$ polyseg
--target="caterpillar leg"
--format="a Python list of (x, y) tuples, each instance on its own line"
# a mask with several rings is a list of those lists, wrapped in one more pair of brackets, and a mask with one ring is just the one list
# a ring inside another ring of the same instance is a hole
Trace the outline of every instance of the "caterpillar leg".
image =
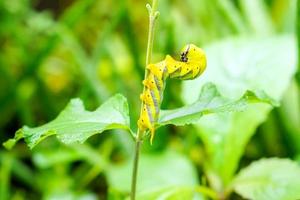
[[(138, 127), (142, 133), (148, 129), (151, 131), (151, 136), (154, 135), (154, 122), (153, 113), (150, 109), (148, 105), (144, 104), (143, 107), (143, 109), (140, 117), (138, 121)], [(153, 140), (153, 137), (152, 138)]]
[(142, 82), (144, 86), (145, 86), (149, 89), (151, 89), (151, 90), (156, 88), (156, 83), (154, 78), (152, 74), (151, 74), (144, 80), (142, 81), (144, 82)]
[(153, 104), (153, 99), (151, 93), (151, 92), (148, 88), (145, 92), (140, 95), (140, 99), (147, 105), (153, 105), (154, 103)]

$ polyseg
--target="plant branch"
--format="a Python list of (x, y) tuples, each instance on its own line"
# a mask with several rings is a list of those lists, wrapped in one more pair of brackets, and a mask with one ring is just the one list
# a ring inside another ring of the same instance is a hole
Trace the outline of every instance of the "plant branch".
[[(146, 61), (146, 67), (151, 62), (153, 46), (154, 36), (155, 27), (155, 23), (159, 15), (159, 13), (157, 10), (156, 12), (158, 0), (153, 0), (152, 4), (152, 8), (148, 3), (146, 6), (147, 9), (149, 14), (149, 25), (148, 40), (147, 44)], [(139, 129), (137, 132), (137, 140), (142, 140), (143, 136), (144, 132), (143, 134)], [(144, 80), (148, 75), (148, 71), (145, 67), (145, 73)], [(143, 105), (143, 101), (142, 103), (140, 113), (141, 116)], [(145, 85), (143, 88), (143, 92), (146, 90)]]
[[(153, 0), (152, 7), (148, 4), (146, 6), (147, 10), (148, 8), (149, 16), (149, 28), (148, 39), (147, 46), (146, 63), (146, 67), (151, 61), (152, 53), (154, 37), (155, 25), (156, 20), (159, 15), (159, 13), (160, 12), (156, 11), (157, 7), (157, 0)], [(148, 72), (146, 69), (145, 71), (145, 78), (147, 74), (148, 76)]]
[(142, 144), (142, 141), (137, 139), (136, 141), (135, 152), (133, 168), (131, 188), (131, 200), (135, 200), (136, 190), (137, 175), (138, 171), (138, 164), (139, 160), (140, 148)]
[(296, 25), (297, 39), (298, 55), (298, 65), (296, 74), (296, 78), (298, 89), (298, 106), (300, 109), (300, 20), (299, 22), (300, 18), (300, 0), (297, 1), (297, 6), (296, 11), (297, 9), (296, 20)]
[[(149, 13), (149, 25), (148, 40), (147, 44), (146, 61), (146, 66), (151, 62), (152, 53), (154, 37), (155, 27), (155, 22), (159, 15), (159, 11), (156, 11), (157, 9), (158, 0), (153, 0), (152, 2), (152, 6), (148, 5), (147, 3), (146, 7)], [(142, 143), (142, 139), (144, 135), (144, 132), (141, 132), (139, 128), (137, 131), (136, 140), (135, 154), (134, 161), (132, 177), (131, 190), (131, 200), (135, 200), (136, 192), (136, 186), (138, 170), (138, 164), (139, 160), (140, 150)], [(146, 67), (145, 67), (145, 79), (148, 75), (148, 71)], [(141, 104), (141, 109), (140, 114), (141, 116), (143, 105), (143, 101)], [(145, 85), (143, 88), (143, 92), (146, 90)]]

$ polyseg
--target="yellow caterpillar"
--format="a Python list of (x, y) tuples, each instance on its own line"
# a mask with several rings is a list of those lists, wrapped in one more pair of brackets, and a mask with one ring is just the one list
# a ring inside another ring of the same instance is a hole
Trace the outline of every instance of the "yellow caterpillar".
[(167, 55), (165, 59), (159, 63), (147, 65), (148, 75), (143, 82), (145, 88), (144, 92), (140, 96), (143, 103), (140, 117), (138, 121), (138, 127), (142, 133), (143, 132), (150, 129), (151, 136), (150, 140), (152, 144), (155, 132), (155, 125), (158, 119), (160, 108), (161, 103), (163, 98), (163, 93), (165, 86), (165, 81), (168, 77), (172, 78), (176, 78), (184, 80), (194, 79), (195, 78), (202, 74), (206, 67), (206, 57), (204, 51), (196, 46), (192, 44), (187, 44), (183, 49), (180, 55), (181, 55), (180, 61), (174, 60), (171, 56)]

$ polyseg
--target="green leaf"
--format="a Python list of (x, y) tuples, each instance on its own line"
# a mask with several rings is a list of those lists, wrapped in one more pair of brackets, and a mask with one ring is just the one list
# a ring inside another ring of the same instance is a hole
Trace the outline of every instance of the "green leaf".
[(182, 125), (194, 123), (197, 123), (202, 116), (207, 114), (237, 112), (244, 111), (249, 104), (254, 103), (267, 103), (273, 105), (278, 105), (278, 103), (266, 95), (264, 92), (260, 91), (255, 92), (247, 91), (245, 93), (242, 97), (237, 100), (233, 100), (226, 98), (222, 97), (218, 91), (215, 85), (211, 83), (208, 83), (203, 86), (200, 95), (197, 101), (190, 105), (182, 107), (177, 109), (171, 110), (162, 110), (160, 116), (159, 120), (158, 125), (165, 125), (167, 124)]
[(108, 167), (108, 161), (107, 161), (105, 156), (104, 156), (95, 149), (94, 149), (88, 144), (72, 144), (74, 145), (64, 146), (54, 150), (49, 148), (44, 148), (34, 151), (33, 157), (33, 161), (36, 166), (40, 168), (48, 168), (52, 167), (56, 165), (71, 163), (77, 161), (85, 161), (85, 162), (90, 164), (90, 165), (99, 167), (105, 169)]
[(24, 138), (27, 144), (31, 149), (40, 142), (49, 136), (54, 135), (62, 142), (66, 144), (77, 143), (83, 143), (85, 140), (94, 135), (110, 129), (123, 129), (130, 130), (129, 125), (130, 124), (129, 117), (128, 103), (125, 97), (119, 94), (117, 94), (109, 99), (93, 112), (86, 111), (81, 100), (79, 99), (72, 99), (65, 109), (60, 113), (56, 119), (44, 125), (34, 128), (30, 128), (25, 126), (18, 130), (14, 138), (9, 140), (3, 144), (8, 149), (12, 148), (18, 140)]
[(137, 199), (146, 200), (158, 199), (165, 200), (176, 200), (187, 199), (198, 200), (202, 200), (207, 199), (203, 196), (210, 197), (210, 199), (217, 199), (217, 193), (211, 189), (205, 186), (201, 186), (199, 185), (197, 186), (175, 186), (165, 187), (153, 189), (149, 189), (145, 192), (142, 192), (137, 195)]
[(232, 186), (237, 193), (241, 195), (246, 199), (267, 200), (291, 200), (300, 199), (300, 166), (288, 159), (271, 158), (269, 159), (262, 159), (258, 161), (254, 162), (249, 166), (241, 171), (234, 180)]
[[(193, 81), (185, 81), (183, 84), (183, 97), (186, 103), (191, 103), (198, 99), (200, 89), (205, 83), (210, 82), (214, 83), (222, 95), (232, 99), (240, 97), (248, 90), (254, 91), (263, 90), (269, 96), (277, 101), (281, 100), (283, 94), (290, 82), (296, 69), (296, 51), (295, 40), (293, 36), (288, 35), (286, 36), (276, 36), (265, 38), (234, 38), (228, 39), (212, 44), (204, 49), (207, 55), (208, 64), (207, 69), (202, 76)], [(221, 113), (203, 116), (197, 125), (199, 131), (196, 131), (204, 142), (208, 158), (208, 167), (207, 173), (210, 179), (214, 179), (213, 183), (213, 187), (217, 190), (224, 188), (230, 181), (237, 167), (246, 145), (258, 126), (265, 120), (272, 107), (262, 104), (252, 104), (247, 106), (244, 112)]]
[(240, 2), (241, 9), (252, 31), (256, 34), (265, 35), (269, 35), (273, 33), (274, 33), (274, 26), (273, 26), (271, 17), (265, 2), (260, 0), (240, 0), (239, 4)]
[(202, 200), (203, 198), (199, 195), (196, 194), (195, 187), (171, 186), (173, 187), (171, 187), (161, 188), (153, 190), (151, 190), (151, 189), (146, 192), (138, 194), (137, 197), (138, 200), (151, 200), (155, 199), (166, 200), (176, 200), (189, 199), (198, 200), (198, 199)]
[[(188, 187), (194, 187), (198, 185), (197, 174), (196, 170), (193, 166), (191, 162), (183, 156), (175, 152), (171, 151), (167, 151), (165, 152), (161, 152), (158, 154), (141, 154), (137, 183), (137, 191), (138, 195), (154, 191), (173, 186)], [(123, 192), (130, 192), (131, 181), (131, 177), (132, 165), (132, 160), (127, 162), (120, 165), (113, 165), (108, 169), (107, 174), (107, 179), (109, 184), (112, 189), (117, 190)]]
[(69, 200), (73, 199), (80, 200), (97, 200), (97, 198), (96, 194), (87, 191), (79, 192), (67, 191), (64, 191), (60, 192), (55, 192), (45, 195), (46, 197), (43, 199), (48, 200), (59, 200), (57, 199), (65, 200)]

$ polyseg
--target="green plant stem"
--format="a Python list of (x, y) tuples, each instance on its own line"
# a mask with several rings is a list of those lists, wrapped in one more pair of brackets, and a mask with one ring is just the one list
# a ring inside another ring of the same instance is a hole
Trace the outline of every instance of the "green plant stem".
[[(296, 23), (296, 27), (297, 39), (297, 43), (298, 51), (300, 48), (300, 20), (299, 22), (300, 18), (300, 0), (298, 0), (297, 3), (297, 8)], [(299, 86), (300, 84), (300, 62), (299, 60), (300, 56), (300, 52), (299, 50), (298, 53), (298, 61), (297, 76), (296, 75)]]
[(142, 141), (137, 139), (136, 141), (135, 152), (133, 168), (132, 178), (131, 193), (131, 200), (135, 200), (136, 190), (137, 175), (138, 171), (138, 164), (139, 160), (140, 148), (142, 144)]
[(200, 185), (196, 187), (196, 191), (208, 197), (213, 200), (219, 199), (218, 198), (218, 194), (213, 190), (212, 189), (205, 186), (200, 186)]
[(297, 9), (296, 13), (297, 11), (296, 20), (296, 25), (297, 39), (298, 55), (298, 66), (296, 74), (296, 79), (298, 87), (298, 105), (300, 110), (300, 20), (299, 22), (300, 18), (300, 0), (297, 1), (297, 6), (296, 11)]
[[(157, 9), (158, 0), (153, 0), (152, 3), (152, 8), (148, 3), (146, 6), (148, 10), (149, 14), (149, 25), (148, 40), (147, 44), (146, 61), (146, 67), (151, 61), (152, 53), (154, 37), (155, 25), (156, 20), (160, 12), (156, 11)], [(134, 160), (132, 177), (131, 190), (131, 200), (135, 200), (136, 192), (136, 187), (138, 170), (138, 166), (139, 160), (140, 150), (142, 143), (142, 141), (144, 134), (139, 128), (137, 131), (136, 140), (135, 153)], [(145, 66), (145, 79), (148, 75), (148, 71)], [(143, 103), (142, 101), (140, 114), (142, 113)], [(143, 93), (146, 89), (144, 85), (143, 91)]]
[[(146, 63), (146, 67), (149, 63), (150, 65), (152, 55), (153, 43), (154, 39), (155, 23), (158, 16), (158, 12), (156, 11), (157, 7), (157, 0), (153, 0), (152, 6), (151, 8), (149, 4), (147, 4), (147, 8), (149, 13), (149, 28), (148, 39), (147, 46)], [(148, 73), (148, 72), (145, 68), (145, 77), (147, 77)]]

